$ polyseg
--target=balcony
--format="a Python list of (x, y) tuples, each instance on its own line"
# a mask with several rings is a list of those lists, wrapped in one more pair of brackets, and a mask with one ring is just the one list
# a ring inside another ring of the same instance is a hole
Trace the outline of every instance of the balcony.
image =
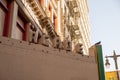
[(67, 0), (66, 2), (69, 9), (69, 11), (72, 17), (74, 17), (76, 11), (74, 10), (76, 10), (78, 6), (76, 0)]
[(82, 37), (80, 33), (79, 26), (77, 25), (72, 25), (71, 28), (71, 36), (72, 40), (76, 39), (80, 39)]

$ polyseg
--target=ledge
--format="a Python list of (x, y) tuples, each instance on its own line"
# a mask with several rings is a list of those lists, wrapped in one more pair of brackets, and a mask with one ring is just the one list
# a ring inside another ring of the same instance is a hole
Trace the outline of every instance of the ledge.
[[(28, 43), (30, 42), (22, 41), (18, 40), (5, 37), (0, 37), (0, 48), (1, 48), (0, 52), (5, 51), (7, 52), (7, 54), (12, 55), (18, 55), (16, 56), (21, 55), (21, 56), (28, 55), (32, 55), (30, 54), (35, 53), (43, 55), (44, 56), (49, 55), (53, 56), (52, 55), (61, 57), (74, 60), (87, 62), (88, 63), (96, 63), (95, 60), (95, 58), (91, 56), (82, 55), (72, 52), (68, 52), (64, 50), (61, 50), (50, 47), (47, 47), (40, 44)], [(23, 51), (25, 52), (23, 54), (21, 51), (21, 54), (18, 54), (20, 50)], [(12, 52), (14, 49), (15, 51), (14, 53), (10, 53), (8, 52)]]

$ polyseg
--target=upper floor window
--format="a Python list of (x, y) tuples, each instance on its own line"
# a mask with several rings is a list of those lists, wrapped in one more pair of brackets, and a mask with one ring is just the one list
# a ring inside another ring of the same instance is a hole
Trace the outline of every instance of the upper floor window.
[(16, 26), (13, 26), (12, 34), (12, 38), (20, 40), (24, 40), (26, 32), (26, 28), (25, 27), (27, 26), (25, 26), (27, 22), (26, 21), (23, 14), (22, 15), (19, 9), (18, 13), (16, 21), (17, 19), (16, 24)]
[(44, 0), (39, 0), (40, 4), (42, 7), (43, 9), (45, 7)]
[(5, 0), (1, 0), (0, 3), (0, 36), (4, 35), (3, 34), (4, 25), (5, 21), (5, 17), (7, 12), (7, 1)]
[(0, 7), (0, 36), (4, 35), (3, 34), (3, 31), (5, 18), (5, 13)]
[(53, 18), (53, 22), (55, 29), (57, 26), (57, 18), (54, 14)]

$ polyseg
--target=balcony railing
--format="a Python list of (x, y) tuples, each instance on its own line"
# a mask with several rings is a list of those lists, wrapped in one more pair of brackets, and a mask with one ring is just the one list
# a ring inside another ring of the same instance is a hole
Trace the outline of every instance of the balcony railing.
[(80, 31), (79, 26), (77, 25), (72, 25), (71, 28), (71, 34), (70, 32), (72, 40), (76, 39), (80, 39), (82, 37)]
[(71, 16), (74, 17), (75, 13), (75, 8), (76, 10), (78, 6), (76, 0), (67, 0), (66, 2), (70, 12)]

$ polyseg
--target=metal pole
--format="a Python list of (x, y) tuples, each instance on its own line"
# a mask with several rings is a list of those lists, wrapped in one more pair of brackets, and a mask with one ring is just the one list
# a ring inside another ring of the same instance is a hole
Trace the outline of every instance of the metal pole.
[(120, 80), (119, 75), (118, 66), (117, 61), (117, 57), (115, 58), (114, 59), (116, 71), (117, 79)]
[(120, 57), (120, 55), (116, 55), (115, 51), (112, 52), (114, 53), (113, 56), (105, 56), (108, 58), (113, 58), (115, 63), (116, 72), (117, 80), (120, 80), (119, 75), (118, 66), (117, 61), (117, 57)]

